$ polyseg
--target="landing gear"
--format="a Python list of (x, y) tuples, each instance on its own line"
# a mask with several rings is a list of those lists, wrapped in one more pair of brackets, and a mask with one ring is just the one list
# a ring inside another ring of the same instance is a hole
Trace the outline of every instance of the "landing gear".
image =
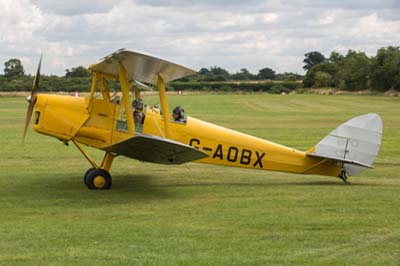
[(346, 170), (343, 168), (342, 168), (338, 177), (342, 179), (342, 181), (346, 184), (350, 184), (349, 180), (348, 182), (348, 177), (349, 177)]
[(84, 182), (86, 186), (90, 189), (97, 189), (101, 190), (110, 189), (112, 184), (112, 180), (111, 176), (108, 171), (110, 170), (113, 160), (116, 154), (108, 151), (106, 152), (102, 161), (100, 165), (97, 165), (96, 163), (83, 148), (80, 144), (78, 144), (73, 138), (72, 141), (76, 146), (82, 153), (91, 164), (93, 167), (88, 169), (84, 175)]
[(110, 175), (106, 170), (102, 169), (99, 169), (91, 168), (89, 169), (88, 169), (84, 176), (84, 181), (88, 188), (91, 189), (102, 189), (102, 190), (106, 189), (110, 189), (110, 188), (112, 184), (112, 179)]

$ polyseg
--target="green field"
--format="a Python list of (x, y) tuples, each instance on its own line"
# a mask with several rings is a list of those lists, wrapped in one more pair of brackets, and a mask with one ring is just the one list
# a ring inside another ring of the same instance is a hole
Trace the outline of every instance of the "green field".
[[(188, 115), (303, 150), (310, 148), (337, 126), (356, 115), (372, 112), (380, 113), (384, 124), (383, 144), (375, 168), (349, 179), (352, 185), (344, 185), (341, 180), (329, 177), (270, 172), (191, 163), (179, 166), (166, 166), (140, 162), (124, 158), (117, 158), (112, 168), (113, 186), (110, 191), (89, 191), (83, 183), (83, 174), (90, 165), (73, 145), (63, 146), (60, 141), (29, 131), (25, 144), (20, 144), (27, 103), (23, 97), (0, 97), (0, 265), (320, 265), (400, 265), (400, 97), (341, 95), (283, 95), (249, 94), (245, 95), (187, 95), (170, 97), (170, 107), (179, 103), (184, 106)], [(153, 96), (144, 98), (148, 103), (155, 104), (157, 99)], [(96, 158), (101, 158), (101, 152), (90, 150)]]

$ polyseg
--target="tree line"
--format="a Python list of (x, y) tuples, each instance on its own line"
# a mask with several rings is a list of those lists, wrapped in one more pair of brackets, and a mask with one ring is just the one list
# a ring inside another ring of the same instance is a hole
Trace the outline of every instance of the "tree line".
[[(368, 57), (364, 52), (349, 50), (345, 56), (333, 50), (328, 58), (318, 51), (306, 53), (303, 61), (306, 72), (305, 76), (292, 72), (278, 73), (268, 67), (260, 69), (256, 75), (244, 68), (237, 72), (232, 74), (220, 67), (201, 68), (196, 74), (168, 84), (168, 90), (215, 90), (228, 91), (232, 90), (255, 91), (263, 91), (275, 93), (289, 92), (300, 87), (311, 88), (332, 87), (343, 90), (356, 91), (368, 89), (378, 91), (396, 90), (400, 91), (400, 47), (389, 46), (380, 48), (375, 56)], [(65, 70), (65, 75), (61, 77), (52, 75), (41, 75), (41, 91), (89, 91), (91, 81), (91, 74), (83, 65)], [(13, 58), (4, 63), (4, 74), (0, 76), (0, 91), (25, 91), (30, 90), (33, 76), (25, 74), (24, 67), (19, 59)], [(119, 84), (112, 80), (109, 87), (118, 88)]]
[(354, 91), (365, 90), (385, 91), (390, 90), (396, 90), (400, 91), (400, 47), (389, 46), (389, 47), (380, 48), (377, 52), (375, 56), (368, 57), (364, 52), (349, 50), (346, 55), (333, 51), (327, 59), (322, 53), (316, 51), (305, 54), (304, 64), (303, 68), (307, 71), (303, 81), (304, 87), (313, 87), (317, 88), (324, 87), (332, 87), (344, 90)]
[(226, 70), (218, 66), (214, 66), (209, 68), (202, 68), (194, 75), (185, 79), (179, 81), (194, 81), (205, 82), (238, 81), (251, 81), (268, 80), (293, 81), (300, 80), (304, 77), (300, 74), (289, 72), (281, 73), (277, 73), (272, 69), (267, 67), (259, 70), (257, 74), (254, 74), (245, 68), (243, 68), (238, 72), (231, 74)]
[[(300, 80), (304, 77), (300, 74), (288, 72), (280, 73), (276, 73), (272, 68), (264, 68), (259, 70), (257, 75), (252, 73), (245, 68), (242, 68), (239, 72), (232, 74), (223, 68), (216, 66), (208, 68), (201, 68), (195, 75), (179, 80), (180, 81), (199, 81), (203, 82), (235, 81), (243, 81), (266, 80), (282, 80), (293, 81)], [(3, 77), (9, 80), (20, 78), (25, 76), (25, 72), (21, 62), (19, 59), (13, 58), (4, 63), (5, 67)], [(64, 78), (88, 77), (92, 76), (89, 70), (82, 66), (79, 66), (74, 68), (65, 70), (66, 72)]]
[[(296, 73), (277, 73), (270, 68), (262, 68), (256, 75), (244, 68), (238, 72), (233, 74), (222, 68), (217, 66), (207, 68), (202, 68), (194, 75), (169, 83), (167, 87), (168, 90), (194, 90), (217, 91), (261, 91), (275, 93), (289, 92), (301, 86), (298, 81), (304, 77)], [(88, 91), (92, 80), (90, 71), (82, 66), (66, 69), (65, 75), (61, 77), (53, 75), (49, 76), (45, 75), (41, 75), (40, 91), (65, 91), (69, 92), (78, 91)], [(0, 91), (25, 91), (30, 90), (33, 76), (26, 75), (22, 64), (19, 59), (14, 58), (5, 62), (4, 75), (0, 75)], [(119, 84), (114, 81), (109, 81), (110, 88), (119, 89)]]

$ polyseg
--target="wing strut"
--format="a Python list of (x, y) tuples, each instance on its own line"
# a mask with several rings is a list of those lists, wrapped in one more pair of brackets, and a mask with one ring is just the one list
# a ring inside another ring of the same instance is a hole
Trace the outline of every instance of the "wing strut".
[(119, 79), (121, 87), (122, 94), (122, 98), (121, 101), (124, 106), (125, 109), (128, 128), (130, 134), (133, 135), (135, 131), (135, 129), (132, 112), (132, 107), (131, 105), (129, 92), (130, 90), (130, 85), (127, 79), (125, 67), (120, 62), (119, 67)]
[(157, 81), (157, 85), (159, 93), (159, 97), (162, 110), (163, 117), (164, 121), (165, 132), (166, 138), (171, 138), (170, 119), (168, 103), (166, 96), (165, 82), (164, 81), (160, 74), (158, 74)]

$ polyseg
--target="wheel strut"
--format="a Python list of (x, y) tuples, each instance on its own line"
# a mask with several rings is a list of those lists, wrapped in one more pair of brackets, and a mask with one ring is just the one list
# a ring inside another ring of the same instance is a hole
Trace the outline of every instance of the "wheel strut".
[(84, 175), (84, 182), (86, 186), (90, 189), (109, 189), (112, 184), (112, 179), (109, 173), (113, 160), (116, 155), (108, 151), (106, 151), (101, 164), (100, 163), (100, 167), (89, 155), (83, 148), (82, 146), (72, 139), (72, 141), (85, 157), (93, 167), (89, 168)]
[(350, 184), (350, 182), (348, 180), (349, 176), (347, 172), (344, 168), (342, 168), (338, 177), (346, 184)]

